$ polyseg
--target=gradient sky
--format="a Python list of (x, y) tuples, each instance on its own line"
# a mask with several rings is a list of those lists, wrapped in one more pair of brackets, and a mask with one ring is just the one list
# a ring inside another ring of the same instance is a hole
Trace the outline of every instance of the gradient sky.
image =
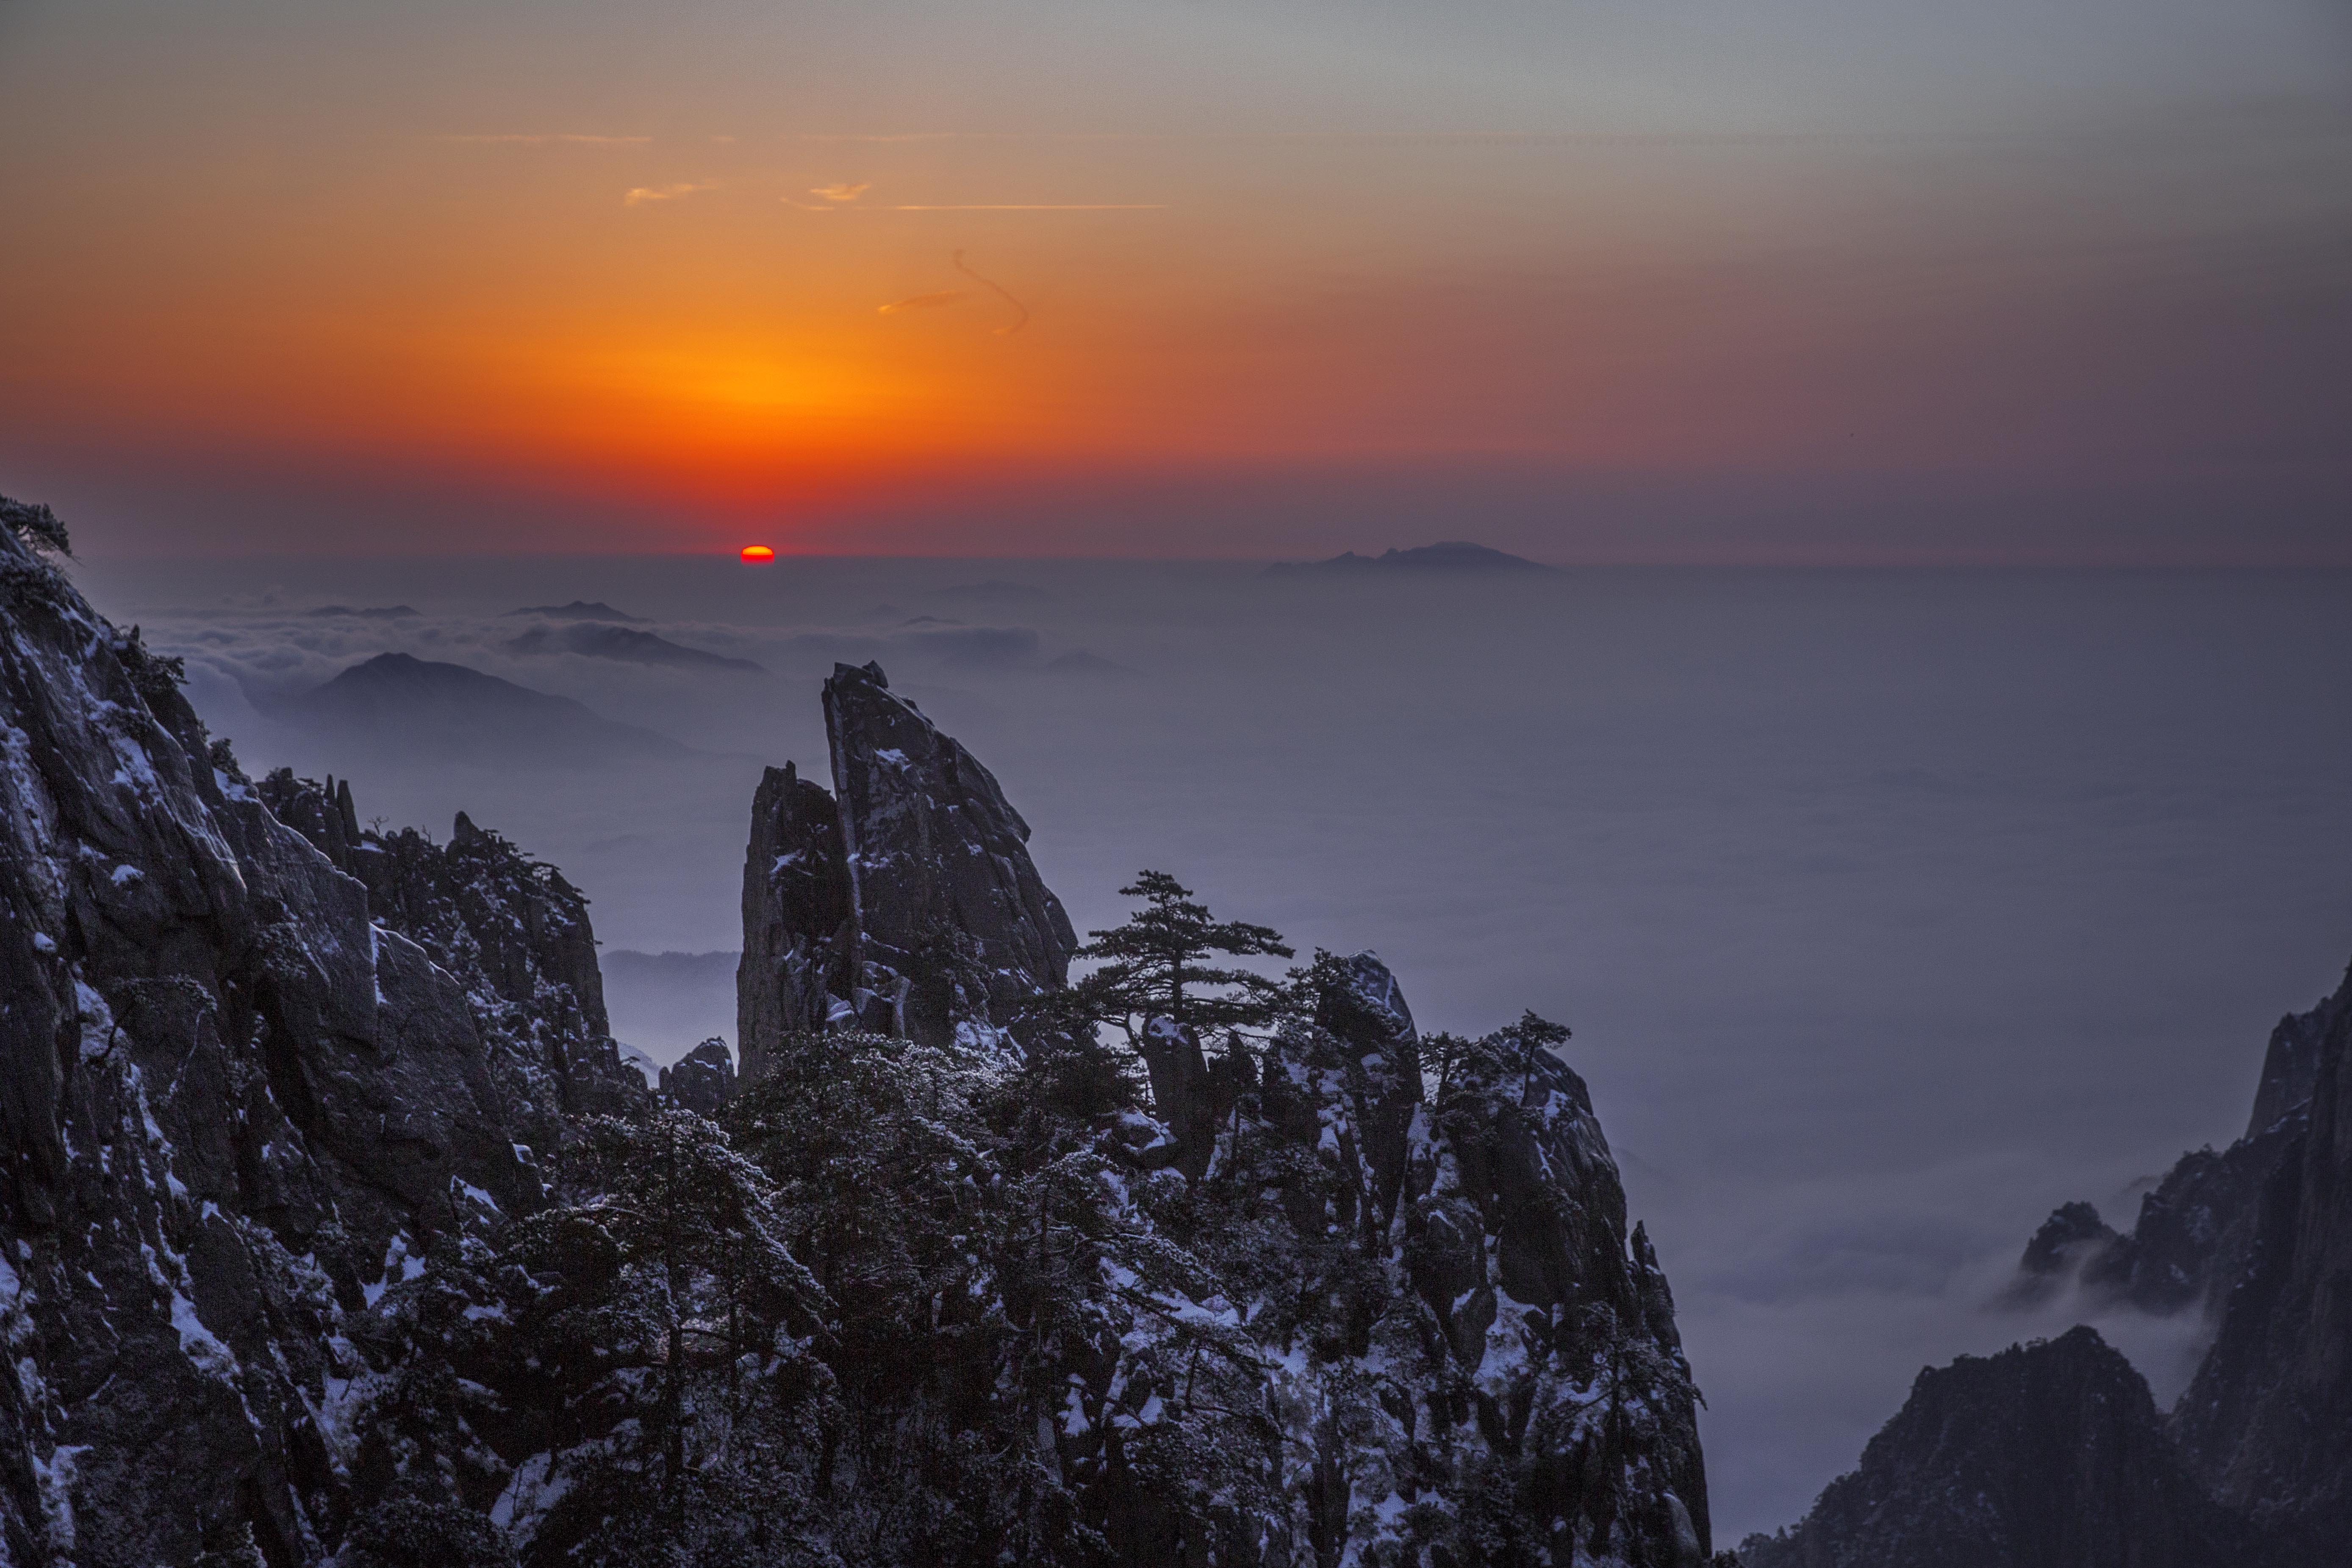
[(2352, 21), (2336, 0), (1997, 0), (1965, 6), (1804, 0), (1734, 4), (937, 4), (306, 3), (13, 0), (0, 6), (0, 489), (55, 503), (96, 554), (723, 550), (757, 538), (791, 552), (1254, 556), (1474, 537), (1550, 560), (2334, 560), (2352, 546)]

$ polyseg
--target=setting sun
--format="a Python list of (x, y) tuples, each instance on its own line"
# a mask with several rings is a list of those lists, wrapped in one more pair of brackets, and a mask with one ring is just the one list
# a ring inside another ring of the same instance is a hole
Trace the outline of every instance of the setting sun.
[(776, 553), (771, 546), (754, 544), (744, 546), (740, 552), (740, 559), (747, 563), (764, 563), (773, 562)]

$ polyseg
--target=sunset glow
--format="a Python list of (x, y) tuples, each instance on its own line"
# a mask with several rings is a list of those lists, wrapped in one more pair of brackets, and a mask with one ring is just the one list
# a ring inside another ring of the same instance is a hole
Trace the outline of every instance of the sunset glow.
[(772, 563), (775, 558), (775, 552), (771, 546), (754, 544), (744, 546), (740, 552), (741, 561), (753, 564)]
[[(352, 548), (704, 550), (782, 507), (797, 519), (790, 550), (1211, 554), (1373, 543), (1366, 526), (1424, 536), (1465, 484), (1499, 542), (1630, 558), (1861, 558), (1937, 551), (1955, 496), (2162, 543), (2230, 496), (2295, 537), (2352, 500), (2326, 381), (2352, 331), (2336, 244), (2351, 226), (2352, 120), (2318, 93), (2329, 39), (2286, 16), (2215, 39), (2212, 77), (2148, 58), (2132, 96), (2111, 91), (2112, 38), (2059, 38), (2027, 69), (1990, 18), (1923, 52), (1962, 63), (1825, 88), (1826, 0), (1779, 0), (1808, 49), (1496, 16), (1454, 32), (1391, 17), (1370, 33), (1331, 11), (1272, 17), (1041, 11), (1002, 26), (906, 0), (869, 17), (792, 18), (716, 3), (564, 41), (578, 68), (545, 58), (529, 0), (462, 49), (394, 13), (284, 14), (268, 50), (248, 52), (178, 10), (125, 2), (15, 16), (0, 34), (0, 163), (23, 244), (0, 258), (0, 450), (16, 483), (126, 525), (171, 495), (175, 543), (217, 527), (223, 549), (315, 548), (320, 504), (404, 520)], [(2066, 533), (2020, 521), (2015, 540), (2063, 552)], [(252, 84), (300, 82), (257, 119)], [(572, 85), (625, 63), (626, 93)], [(2245, 81), (2283, 109), (2227, 109)]]

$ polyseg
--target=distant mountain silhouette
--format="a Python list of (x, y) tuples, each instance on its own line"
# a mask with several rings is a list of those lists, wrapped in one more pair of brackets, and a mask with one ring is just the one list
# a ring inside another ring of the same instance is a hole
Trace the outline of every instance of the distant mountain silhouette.
[(310, 617), (348, 617), (366, 619), (394, 619), (418, 617), (421, 612), (405, 605), (378, 607), (357, 607), (331, 604), (305, 613)]
[(765, 668), (753, 661), (724, 656), (677, 644), (650, 633), (616, 626), (591, 624), (584, 621), (560, 628), (535, 627), (504, 644), (510, 652), (526, 655), (565, 653), (656, 667), (720, 669), (765, 674)]
[(642, 624), (646, 618), (628, 615), (603, 602), (586, 602), (575, 600), (562, 605), (525, 606), (506, 613), (508, 617), (536, 616), (554, 619)]
[(1558, 569), (1481, 545), (1465, 542), (1447, 542), (1403, 550), (1391, 548), (1376, 558), (1348, 552), (1329, 559), (1310, 563), (1280, 563), (1268, 567), (1262, 575), (1284, 575), (1299, 573), (1342, 574), (1359, 571), (1403, 569), (1453, 573), (1549, 573)]
[(605, 719), (577, 701), (523, 687), (461, 665), (420, 660), (405, 653), (386, 653), (351, 667), (317, 688), (295, 695), (256, 702), (271, 718), (303, 728), (333, 732), (405, 756), (509, 767), (575, 767), (615, 760), (688, 755), (688, 749), (658, 733)]

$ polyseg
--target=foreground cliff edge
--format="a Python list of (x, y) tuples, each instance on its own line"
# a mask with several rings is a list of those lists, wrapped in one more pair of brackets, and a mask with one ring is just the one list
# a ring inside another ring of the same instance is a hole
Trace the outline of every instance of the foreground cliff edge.
[(761, 787), (746, 876), (741, 1083), (711, 1059), (654, 1096), (607, 1038), (586, 902), (559, 874), (461, 817), (449, 842), (360, 830), (349, 784), (247, 779), (180, 697), (173, 667), (92, 612), (56, 565), (65, 536), (41, 510), (0, 502), (0, 784), (7, 835), (0, 855), (0, 1562), (106, 1568), (185, 1564), (840, 1563), (1699, 1564), (1708, 1545), (1695, 1399), (1664, 1279), (1625, 1201), (1585, 1089), (1538, 1019), (1472, 1041), (1419, 1035), (1396, 981), (1371, 955), (1318, 959), (1258, 1034), (1147, 1018), (1137, 1072), (1065, 1000), (1076, 936), (1023, 847), (1028, 832), (989, 773), (866, 668), (827, 684), (831, 793), (785, 769)]

